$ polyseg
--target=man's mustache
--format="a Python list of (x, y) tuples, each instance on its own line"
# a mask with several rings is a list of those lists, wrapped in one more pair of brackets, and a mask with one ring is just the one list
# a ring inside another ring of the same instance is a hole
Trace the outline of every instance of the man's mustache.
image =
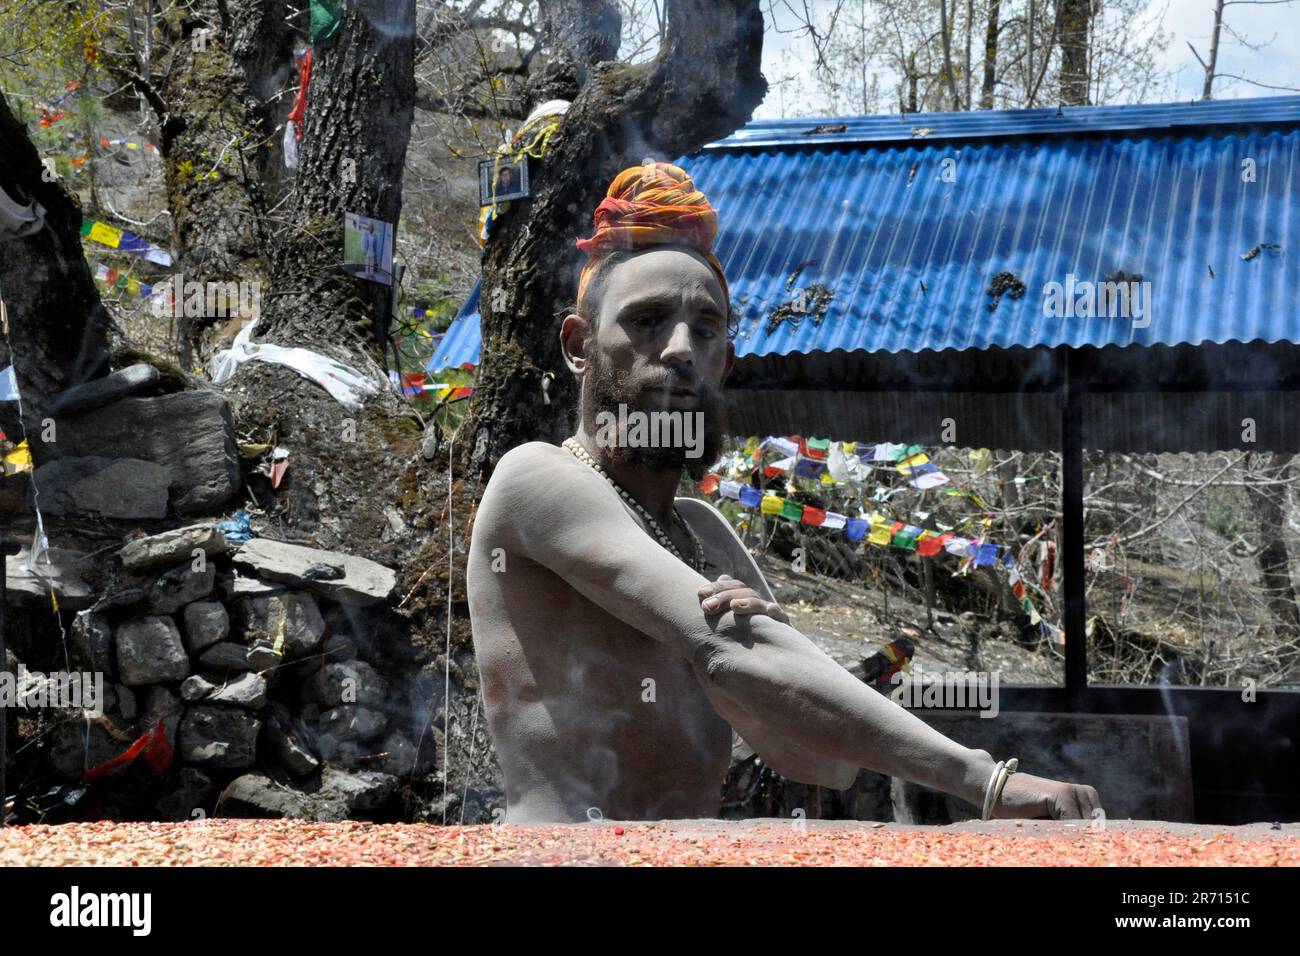
[(698, 394), (715, 391), (711, 386), (706, 385), (698, 375), (666, 369), (645, 373), (635, 385), (642, 391), (679, 388), (688, 389)]

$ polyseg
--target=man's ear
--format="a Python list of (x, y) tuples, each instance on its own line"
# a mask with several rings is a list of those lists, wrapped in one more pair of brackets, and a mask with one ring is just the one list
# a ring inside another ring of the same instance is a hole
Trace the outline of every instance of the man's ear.
[(587, 321), (576, 314), (569, 314), (562, 322), (560, 333), (561, 350), (565, 363), (573, 374), (580, 376), (585, 369), (586, 357)]

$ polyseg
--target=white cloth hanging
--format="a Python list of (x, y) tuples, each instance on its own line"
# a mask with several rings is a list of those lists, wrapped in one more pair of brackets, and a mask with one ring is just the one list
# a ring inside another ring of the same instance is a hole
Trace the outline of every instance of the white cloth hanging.
[(293, 121), (287, 121), (284, 128), (283, 145), (284, 162), (287, 169), (295, 170), (299, 163), (296, 131)]
[(256, 321), (247, 324), (237, 335), (230, 349), (217, 352), (209, 362), (213, 382), (219, 384), (232, 378), (240, 365), (249, 360), (261, 360), (286, 366), (319, 385), (338, 401), (349, 407), (358, 407), (368, 398), (380, 391), (380, 387), (361, 373), (351, 367), (309, 349), (252, 343), (251, 336)]

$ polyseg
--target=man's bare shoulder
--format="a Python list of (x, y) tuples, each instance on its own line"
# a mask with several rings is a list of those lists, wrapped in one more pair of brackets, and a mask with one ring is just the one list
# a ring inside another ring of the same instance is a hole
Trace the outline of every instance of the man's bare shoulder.
[(539, 474), (554, 476), (559, 469), (567, 469), (582, 465), (564, 448), (541, 441), (532, 441), (520, 445), (508, 451), (498, 462), (488, 485), (489, 490), (495, 488), (499, 491), (522, 483), (537, 488)]
[(557, 506), (564, 502), (567, 488), (570, 494), (575, 484), (584, 480), (586, 467), (563, 448), (539, 440), (517, 446), (506, 453), (498, 462), (484, 492), (478, 513), (486, 533), (494, 533), (498, 528), (516, 526), (521, 522), (528, 522), (535, 526), (551, 526), (558, 519)]
[(497, 470), (518, 468), (545, 461), (566, 459), (570, 461), (577, 461), (564, 448), (542, 441), (530, 441), (510, 449), (498, 462)]

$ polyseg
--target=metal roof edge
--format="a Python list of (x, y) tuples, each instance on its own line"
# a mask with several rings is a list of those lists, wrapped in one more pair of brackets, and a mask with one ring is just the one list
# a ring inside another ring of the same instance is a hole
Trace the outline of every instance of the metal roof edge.
[(1229, 127), (1244, 128), (1273, 125), (1300, 127), (1300, 94), (1228, 100), (1109, 106), (1085, 106), (1011, 110), (920, 113), (862, 116), (815, 117), (753, 121), (727, 137), (704, 146), (703, 151), (897, 142), (924, 143), (936, 141), (1140, 131), (1148, 134), (1181, 128)]

